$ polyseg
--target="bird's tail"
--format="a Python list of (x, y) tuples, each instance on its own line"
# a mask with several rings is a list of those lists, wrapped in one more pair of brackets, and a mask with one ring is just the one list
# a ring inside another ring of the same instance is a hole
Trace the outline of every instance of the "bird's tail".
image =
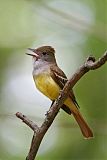
[(72, 113), (80, 128), (84, 137), (88, 139), (89, 138), (93, 137), (93, 133), (91, 129), (90, 129), (88, 125), (83, 118), (80, 112), (79, 111), (75, 113), (73, 111)]

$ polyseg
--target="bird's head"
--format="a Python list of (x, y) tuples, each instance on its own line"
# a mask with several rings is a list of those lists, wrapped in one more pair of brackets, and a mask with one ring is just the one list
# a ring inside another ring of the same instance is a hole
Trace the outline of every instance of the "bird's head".
[(43, 46), (35, 49), (28, 48), (28, 50), (32, 51), (32, 53), (27, 53), (27, 55), (29, 55), (33, 57), (34, 61), (40, 61), (38, 60), (50, 62), (55, 62), (55, 52), (54, 48), (53, 48), (50, 46)]

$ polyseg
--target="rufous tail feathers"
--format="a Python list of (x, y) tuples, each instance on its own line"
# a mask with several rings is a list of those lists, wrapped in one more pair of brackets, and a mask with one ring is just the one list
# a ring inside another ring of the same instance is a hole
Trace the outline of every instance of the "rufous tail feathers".
[(80, 128), (84, 137), (88, 139), (88, 138), (92, 138), (93, 137), (93, 133), (91, 129), (90, 129), (88, 125), (83, 118), (80, 112), (79, 111), (76, 113), (72, 113)]

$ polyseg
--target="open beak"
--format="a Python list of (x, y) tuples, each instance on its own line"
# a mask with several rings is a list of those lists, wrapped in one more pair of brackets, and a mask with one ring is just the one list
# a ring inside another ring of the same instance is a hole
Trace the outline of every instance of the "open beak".
[(39, 56), (36, 52), (35, 54), (35, 49), (28, 48), (28, 50), (32, 51), (34, 53), (27, 53), (25, 54), (29, 55), (33, 57), (36, 57), (38, 60)]

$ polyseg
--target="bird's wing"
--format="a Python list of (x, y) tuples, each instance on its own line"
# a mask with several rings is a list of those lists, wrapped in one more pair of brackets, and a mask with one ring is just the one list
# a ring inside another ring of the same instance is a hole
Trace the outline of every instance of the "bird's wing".
[[(55, 65), (50, 67), (51, 72), (51, 76), (54, 80), (60, 87), (62, 90), (68, 80), (65, 74), (58, 66)], [(71, 92), (69, 94), (70, 97), (76, 106), (79, 107), (79, 106), (74, 95), (73, 90), (71, 90)]]

